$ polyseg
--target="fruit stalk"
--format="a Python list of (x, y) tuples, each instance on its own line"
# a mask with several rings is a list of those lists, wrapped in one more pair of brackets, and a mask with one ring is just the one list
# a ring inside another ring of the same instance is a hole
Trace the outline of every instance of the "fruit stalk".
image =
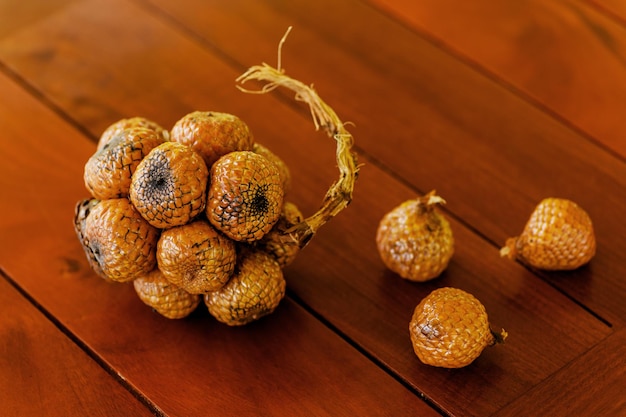
[(316, 131), (322, 129), (337, 142), (336, 159), (340, 175), (338, 179), (329, 188), (318, 211), (296, 224), (279, 232), (284, 236), (286, 243), (297, 245), (303, 249), (320, 227), (348, 206), (352, 199), (353, 190), (358, 174), (357, 155), (351, 150), (354, 143), (353, 137), (332, 108), (322, 100), (314, 88), (288, 76), (281, 67), (281, 48), (289, 32), (291, 26), (280, 41), (278, 53), (278, 64), (276, 68), (265, 63), (251, 67), (235, 80), (241, 84), (254, 80), (265, 83), (259, 90), (248, 90), (239, 85), (237, 87), (242, 91), (247, 93), (262, 94), (268, 93), (279, 87), (287, 88), (295, 93), (295, 100), (308, 104)]

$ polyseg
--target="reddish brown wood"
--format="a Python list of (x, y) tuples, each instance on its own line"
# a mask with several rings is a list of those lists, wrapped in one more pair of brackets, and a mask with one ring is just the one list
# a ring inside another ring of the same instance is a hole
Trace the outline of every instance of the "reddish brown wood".
[[(166, 412), (199, 414), (231, 405), (233, 412), (248, 413), (257, 401), (266, 413), (301, 412), (376, 414), (386, 403), (403, 413), (413, 406), (428, 411), (420, 400), (296, 305), (303, 304), (380, 364), (450, 415), (489, 415), (512, 403), (528, 406), (524, 394), (549, 384), (567, 365), (579, 370), (587, 360), (584, 355), (614, 332), (587, 309), (622, 328), (626, 318), (622, 262), (624, 226), (620, 220), (626, 176), (625, 163), (496, 80), (389, 17), (361, 2), (204, 2), (194, 1), (139, 3), (119, 1), (84, 1), (0, 41), (0, 60), (94, 137), (118, 117), (148, 115), (167, 127), (188, 111), (202, 109), (234, 112), (250, 124), (258, 140), (278, 152), (290, 166), (297, 186), (289, 197), (311, 213), (336, 175), (333, 158), (334, 143), (312, 129), (306, 108), (297, 106), (303, 118), (295, 114), (290, 96), (248, 97), (234, 89), (234, 78), (249, 65), (274, 60), (277, 42), (287, 25), (297, 23), (284, 48), (283, 63), (289, 73), (314, 85), (352, 126), (364, 163), (352, 206), (320, 232), (286, 273), (292, 295), (272, 317), (241, 330), (219, 326), (201, 312), (179, 323), (158, 318), (137, 301), (129, 286), (111, 286), (93, 277), (70, 230), (72, 203), (85, 193), (81, 183), (82, 165), (93, 148), (81, 135), (45, 111), (11, 105), (13, 112), (51, 120), (40, 137), (58, 138), (53, 146), (30, 146), (28, 153), (9, 147), (0, 186), (26, 198), (0, 207), (9, 215), (0, 229), (5, 236), (30, 236), (0, 246), (0, 262), (20, 284), (137, 389)], [(484, 302), (495, 328), (504, 327), (511, 333), (507, 345), (489, 349), (469, 368), (452, 371), (422, 366), (411, 351), (407, 327), (412, 309), (427, 292), (444, 284), (465, 288)], [(373, 240), (378, 220), (397, 203), (435, 187), (448, 201), (447, 210), (457, 238), (457, 251), (449, 269), (439, 280), (423, 285), (409, 283), (386, 271), (377, 256)], [(536, 201), (555, 192), (575, 199), (589, 210), (598, 228), (599, 251), (591, 266), (574, 273), (548, 275), (543, 278), (498, 256), (498, 247), (506, 237), (519, 232)], [(23, 143), (34, 140), (26, 133), (24, 119), (9, 111), (1, 123)], [(59, 279), (42, 283), (40, 276), (52, 268)], [(206, 397), (207, 387), (218, 387), (222, 397)], [(573, 381), (567, 387), (574, 394), (584, 387)], [(9, 178), (26, 178), (19, 190)], [(300, 396), (307, 410), (294, 409)]]
[[(300, 22), (295, 33), (304, 32), (302, 41), (292, 35), (285, 46), (283, 63), (292, 75), (308, 71), (315, 80), (331, 78), (328, 82), (339, 87), (324, 91), (346, 119), (356, 122), (357, 135), (359, 126), (367, 126), (367, 133), (359, 136), (358, 144), (422, 190), (434, 188), (456, 205), (448, 204), (450, 210), (484, 232), (494, 242), (501, 245), (507, 237), (518, 234), (536, 203), (544, 197), (554, 195), (572, 198), (592, 213), (600, 240), (605, 240), (592, 267), (568, 274), (550, 274), (546, 277), (611, 322), (622, 322), (626, 316), (620, 293), (624, 290), (619, 271), (619, 245), (610, 241), (625, 232), (617, 219), (622, 209), (620, 196), (625, 176), (623, 164), (562, 124), (470, 69), (459, 70), (458, 62), (375, 14), (371, 9), (355, 3), (346, 8), (349, 12), (336, 5), (327, 7), (320, 3), (294, 2), (273, 4), (281, 13), (273, 13), (274, 20), (252, 18), (265, 12), (261, 4), (255, 7), (229, 2), (206, 13), (190, 12), (185, 4), (162, 4), (175, 18), (199, 32), (209, 42), (214, 41), (242, 61), (261, 52), (273, 54), (273, 39), (268, 39), (262, 47), (237, 41), (270, 31), (294, 21)], [(370, 114), (391, 115), (389, 119), (405, 122), (390, 135), (389, 123), (371, 123)], [(369, 65), (350, 71), (355, 60), (340, 52), (339, 48), (349, 48), (351, 54), (357, 54)], [(246, 24), (235, 29), (229, 24), (237, 18), (246, 19)], [(321, 42), (315, 38), (308, 27), (315, 27), (323, 36)], [(378, 29), (374, 31), (363, 31), (363, 22), (367, 22)], [(377, 76), (371, 68), (380, 68), (387, 77)], [(346, 81), (358, 73), (359, 83)], [(380, 43), (379, 31), (385, 33), (385, 44)], [(398, 149), (407, 150), (400, 154), (412, 157), (398, 158)], [(609, 197), (610, 203), (598, 205)], [(282, 14), (293, 14), (292, 20)], [(235, 33), (231, 38), (223, 33)]]
[(588, 0), (588, 2), (595, 5), (604, 11), (616, 17), (626, 23), (626, 4), (620, 0)]
[[(325, 9), (321, 3), (280, 3), (281, 15), (256, 6), (234, 2), (214, 4), (209, 12), (197, 12), (197, 5), (178, 2), (168, 6), (177, 19), (203, 35), (208, 42), (214, 39), (238, 61), (259, 62), (275, 54), (276, 40), (283, 28), (298, 18), (304, 31), (302, 39), (292, 36), (285, 48), (284, 64), (295, 77), (308, 71), (311, 80), (328, 80), (328, 85), (342, 86), (321, 91), (346, 119), (355, 122), (359, 145), (422, 191), (435, 188), (452, 203), (449, 209), (498, 244), (519, 233), (535, 204), (547, 195), (572, 198), (589, 211), (596, 224), (600, 247), (592, 268), (565, 275), (550, 274), (547, 278), (611, 322), (624, 322), (626, 307), (621, 301), (626, 292), (620, 279), (619, 246), (610, 240), (625, 233), (626, 225), (616, 220), (626, 208), (620, 196), (626, 174), (622, 163), (536, 108), (468, 68), (392, 22), (380, 17), (375, 10), (356, 3), (345, 9)], [(74, 7), (72, 18), (93, 23), (78, 36), (73, 25), (62, 24), (55, 28), (58, 18), (40, 29), (44, 38), (58, 39), (59, 56), (79, 56), (80, 65), (56, 57), (50, 62), (44, 46), (25, 36), (3, 48), (20, 70), (90, 128), (95, 135), (120, 116), (142, 114), (170, 125), (182, 114), (196, 108), (216, 108), (230, 111), (225, 103), (239, 101), (240, 93), (223, 82), (214, 87), (205, 81), (208, 69), (216, 79), (231, 79), (210, 56), (197, 53), (191, 43), (184, 42), (175, 49), (167, 39), (170, 28), (160, 35), (151, 28), (146, 36), (137, 36), (138, 28), (116, 29), (112, 24), (114, 11), (104, 7), (100, 18)], [(112, 40), (117, 46), (125, 32), (131, 48), (152, 48), (156, 51), (141, 60), (129, 62), (116, 48), (101, 65), (96, 54), (80, 54), (80, 50), (97, 50), (100, 37), (92, 33), (96, 28), (119, 37)], [(139, 80), (129, 81), (131, 73), (153, 85), (156, 77), (167, 80), (158, 99), (137, 101), (145, 89)], [(72, 73), (72, 85), (62, 88), (42, 76), (41, 68)], [(157, 51), (171, 57), (189, 56), (199, 63), (190, 69), (180, 58), (165, 66), (160, 64)], [(249, 108), (237, 112), (255, 127), (268, 117)], [(389, 122), (371, 123), (371, 114), (387, 115), (402, 126), (390, 135)], [(91, 85), (95, 92), (90, 98), (73, 85)], [(359, 63), (350, 57), (355, 53), (369, 64), (349, 70)], [(306, 27), (314, 25), (323, 36), (320, 42)], [(112, 69), (108, 76), (92, 69), (102, 65)], [(370, 22), (378, 31), (362, 31), (363, 22)], [(387, 41), (381, 45), (377, 32), (385, 32)], [(238, 18), (246, 22), (236, 29), (231, 23)], [(271, 19), (255, 19), (261, 13), (270, 13)], [(146, 78), (142, 71), (146, 66), (154, 71)], [(347, 82), (357, 73), (361, 82)], [(255, 45), (238, 40), (256, 38)], [(367, 126), (366, 133), (359, 135), (359, 126)], [(350, 55), (342, 54), (340, 48), (350, 48)], [(282, 13), (294, 13), (294, 19), (285, 18)], [(269, 133), (266, 140), (270, 141), (279, 133)], [(177, 72), (187, 75), (175, 82)], [(94, 75), (108, 82), (93, 82)], [(117, 58), (121, 64), (109, 67)], [(122, 110), (114, 112), (114, 102)], [(382, 79), (374, 70), (383, 71)], [(30, 52), (23, 45), (32, 45)]]
[(4, 0), (0, 5), (0, 38), (15, 30), (18, 30), (24, 27), (37, 22), (38, 20), (43, 19), (61, 9), (74, 0), (37, 0), (25, 2), (18, 0)]
[[(317, 241), (305, 250), (289, 271), (290, 285), (298, 295), (343, 331), (452, 415), (488, 415), (552, 374), (603, 339), (610, 331), (586, 312), (520, 266), (499, 258), (497, 250), (452, 219), (452, 226), (457, 244), (454, 257), (443, 276), (427, 284), (410, 283), (385, 270), (377, 256), (373, 241), (378, 220), (393, 204), (415, 197), (409, 189), (398, 187), (387, 175), (368, 167), (362, 170), (359, 190), (348, 212), (319, 234)], [(407, 337), (409, 321), (414, 308), (426, 294), (442, 285), (462, 288), (478, 297), (485, 305), (494, 329), (505, 328), (511, 336), (505, 345), (486, 350), (476, 362), (466, 369), (449, 371), (427, 367), (416, 361)], [(358, 248), (359, 254), (355, 255), (347, 248)], [(342, 262), (328, 262), (339, 255)], [(358, 218), (350, 217), (349, 213), (359, 213)]]
[[(97, 277), (90, 269), (72, 228), (73, 205), (86, 195), (82, 181), (83, 164), (96, 147), (77, 131), (4, 76), (0, 76), (4, 100), (0, 104), (0, 131), (10, 135), (11, 140), (4, 140), (0, 176), (0, 187), (13, 198), (0, 200), (0, 265), (23, 289), (79, 339), (97, 356), (158, 410), (168, 415), (338, 415), (363, 415), (367, 413), (401, 415), (417, 412), (421, 415), (438, 415), (431, 407), (289, 299), (267, 320), (242, 328), (230, 328), (211, 319), (203, 307), (189, 320), (175, 321), (160, 317), (139, 301), (131, 285), (111, 284)], [(42, 384), (55, 382), (43, 374), (36, 381)], [(2, 377), (14, 378), (15, 369), (9, 368)], [(34, 128), (31, 120), (37, 120), (40, 127)]]
[[(448, 209), (478, 230), (497, 245), (503, 245), (506, 238), (519, 234), (535, 205), (543, 198), (553, 196), (573, 199), (590, 211), (601, 246), (591, 268), (565, 274), (547, 274), (548, 279), (612, 323), (623, 323), (626, 318), (626, 306), (622, 301), (626, 295), (622, 275), (618, 240), (626, 231), (626, 226), (618, 220), (626, 207), (623, 196), (626, 174), (624, 163), (539, 108), (516, 96), (509, 90), (393, 22), (376, 15), (376, 11), (354, 2), (342, 12), (341, 6), (325, 7), (319, 3), (291, 1), (276, 6), (282, 13), (292, 15), (304, 28), (313, 27), (322, 35), (323, 45), (307, 38), (313, 50), (330, 51), (312, 58), (301, 42), (292, 46), (293, 59), (282, 59), (291, 72), (308, 71), (315, 80), (330, 78), (328, 82), (337, 87), (326, 90), (331, 101), (345, 118), (367, 128), (358, 141), (367, 153), (423, 192), (436, 188), (449, 202)], [(351, 71), (355, 56), (365, 63)], [(350, 54), (341, 54), (332, 46), (348, 50)], [(229, 51), (238, 52), (237, 44), (229, 44)], [(365, 30), (366, 23), (377, 30)], [(348, 82), (350, 71), (355, 82)]]
[[(450, 202), (449, 209), (486, 235), (495, 245), (502, 245), (507, 237), (519, 234), (536, 203), (548, 196), (570, 197), (588, 210), (594, 219), (601, 246), (592, 268), (563, 275), (550, 274), (547, 278), (611, 322), (624, 322), (626, 314), (620, 268), (618, 244), (611, 241), (626, 232), (624, 225), (617, 220), (623, 210), (624, 164), (567, 126), (485, 77), (396, 24), (377, 15), (376, 11), (357, 3), (345, 6), (306, 2), (277, 2), (273, 28), (299, 21), (296, 31), (303, 31), (302, 40), (292, 36), (284, 48), (283, 64), (292, 74), (309, 73), (319, 89), (321, 79), (334, 86), (323, 91), (345, 119), (355, 122), (357, 135), (361, 126), (367, 127), (357, 143), (370, 155), (424, 192), (434, 187)], [(209, 41), (217, 37), (221, 45), (242, 62), (246, 54), (254, 55), (253, 47), (218, 35), (228, 30), (220, 26), (220, 13), (188, 13), (184, 7), (164, 6), (185, 24), (194, 28)], [(237, 31), (235, 38), (253, 37), (253, 30), (264, 33), (251, 16)], [(230, 1), (223, 12), (246, 17), (247, 6)], [(268, 39), (266, 47), (257, 50), (271, 51), (272, 39)], [(319, 40), (312, 34), (311, 26), (322, 36)], [(377, 30), (365, 30), (364, 21)], [(354, 56), (366, 63), (361, 66)], [(263, 12), (255, 9), (253, 16)]]
[(584, 2), (573, 0), (556, 3), (533, 0), (506, 2), (485, 0), (458, 5), (455, 1), (422, 0), (417, 2), (405, 0), (374, 0), (373, 4), (378, 4), (416, 29), (425, 32), (473, 64), (483, 68), (531, 97), (624, 157), (626, 153), (625, 129), (621, 116), (626, 109), (626, 76), (623, 70), (624, 61), (623, 53), (626, 48), (626, 28)]
[[(624, 386), (626, 386), (626, 369), (624, 365), (624, 356), (626, 352), (626, 333), (623, 329), (610, 336), (601, 343), (578, 360), (566, 367), (552, 378), (530, 391), (523, 400), (516, 401), (497, 413), (497, 417), (529, 415), (568, 415), (591, 416), (620, 416), (626, 414), (626, 398), (624, 394)], [(573, 382), (577, 383), (577, 389), (567, 389)]]
[(4, 276), (0, 276), (0, 364), (0, 410), (3, 415), (12, 416), (42, 415), (53, 416), (81, 415), (100, 416), (124, 416), (129, 415), (146, 416), (154, 415), (114, 379), (62, 333), (13, 288), (6, 280)]

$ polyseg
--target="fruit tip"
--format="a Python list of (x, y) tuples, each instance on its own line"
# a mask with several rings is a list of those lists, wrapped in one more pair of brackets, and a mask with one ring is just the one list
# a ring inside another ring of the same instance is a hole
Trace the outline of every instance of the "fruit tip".
[(499, 252), (501, 257), (505, 257), (509, 259), (514, 259), (516, 256), (516, 251), (515, 247), (517, 238), (508, 238), (505, 243), (505, 246), (502, 247)]
[(446, 204), (446, 201), (441, 197), (437, 195), (430, 195), (427, 202), (427, 205), (440, 204)]
[(420, 205), (421, 205), (425, 207), (429, 207), (433, 206), (437, 204), (446, 204), (446, 202), (443, 198), (436, 194), (436, 190), (431, 190), (431, 191), (425, 194), (417, 199)]
[(499, 344), (504, 344), (508, 336), (508, 332), (507, 332), (502, 328), (500, 332), (501, 333), (497, 333), (492, 330), (491, 329), (491, 333), (494, 339), (492, 345)]

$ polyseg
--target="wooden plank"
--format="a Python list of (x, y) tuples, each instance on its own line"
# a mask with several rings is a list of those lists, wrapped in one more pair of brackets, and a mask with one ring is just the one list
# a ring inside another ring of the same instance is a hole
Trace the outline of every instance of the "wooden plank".
[(596, 9), (578, 0), (570, 0), (556, 3), (537, 0), (507, 2), (484, 0), (459, 4), (451, 0), (441, 1), (374, 0), (371, 2), (389, 11), (415, 29), (426, 33), (451, 50), (521, 91), (622, 156), (626, 156), (625, 128), (621, 118), (626, 108), (626, 76), (623, 70), (626, 47), (626, 28)]
[[(414, 196), (415, 190), (400, 185), (397, 179), (376, 167), (371, 158), (363, 169), (353, 205), (318, 235), (287, 273), (294, 294), (358, 344), (447, 411), (454, 414), (484, 415), (495, 411), (559, 369), (608, 334), (610, 330), (570, 300), (520, 266), (498, 258), (497, 249), (459, 221), (452, 222), (460, 242), (453, 265), (441, 280), (420, 286), (400, 280), (383, 269), (373, 246), (373, 232), (382, 214), (404, 199)], [(162, 23), (151, 18), (132, 5), (116, 2), (114, 15), (103, 2), (87, 2), (0, 47), (5, 61), (94, 133), (116, 114), (149, 115), (167, 125), (190, 109), (230, 108), (252, 125), (258, 139), (281, 151), (293, 171), (296, 187), (292, 196), (307, 212), (316, 207), (328, 182), (335, 176), (331, 141), (294, 141), (310, 128), (310, 120), (294, 116), (293, 110), (274, 97), (242, 97), (236, 90), (225, 88), (223, 80), (232, 80), (239, 73)], [(441, 285), (454, 285), (472, 291), (486, 304), (496, 326), (506, 327), (513, 337), (507, 346), (490, 351), (472, 367), (452, 372), (421, 366), (412, 353), (407, 330), (411, 310), (428, 291)], [(331, 58), (343, 65), (343, 76), (358, 74), (360, 82), (382, 83), (385, 87), (398, 87), (357, 60), (351, 60), (322, 36), (308, 30), (305, 37), (316, 51), (329, 47), (330, 54), (307, 59), (301, 49), (298, 55), (312, 68), (297, 63), (299, 70), (319, 86), (328, 80), (333, 101), (346, 111), (351, 101), (361, 99), (365, 108), (384, 107), (367, 94), (350, 95), (347, 103), (341, 100), (343, 85), (313, 66), (316, 58), (324, 68)], [(480, 77), (452, 67), (451, 61), (445, 69), (474, 82), (475, 94), (484, 86), (494, 99), (509, 100), (534, 118), (535, 112)], [(153, 83), (139, 63), (128, 63), (128, 58), (120, 49), (117, 37), (108, 42), (99, 33), (114, 33), (149, 64), (159, 62), (155, 76), (170, 75), (161, 83)], [(359, 22), (388, 25), (400, 40), (415, 42), (434, 58), (446, 59), (409, 36), (396, 26), (373, 15), (359, 15), (372, 9), (354, 9)], [(63, 54), (52, 50), (50, 56), (74, 56), (74, 61), (55, 59), (46, 63), (37, 58), (44, 46), (39, 39), (75, 39), (72, 44), (59, 44)], [(371, 126), (355, 105), (346, 120), (358, 119), (359, 124), (372, 127), (372, 133), (363, 135), (367, 151), (374, 146), (386, 126)], [(286, 18), (268, 9), (255, 10), (255, 16), (281, 34)], [(77, 103), (106, 103), (117, 103), (113, 110), (103, 107), (87, 116)], [(256, 36), (261, 48), (275, 49), (275, 42), (266, 31)], [(241, 39), (247, 39), (245, 18), (233, 31)], [(155, 330), (146, 322), (147, 329), (160, 334), (177, 330), (176, 323)], [(119, 353), (123, 346), (118, 339), (105, 352)], [(40, 74), (43, 65), (55, 82), (47, 81)], [(128, 293), (121, 298), (125, 309), (132, 308)], [(83, 293), (93, 292), (93, 282), (83, 283)], [(91, 338), (104, 338), (96, 326)], [(98, 284), (98, 295), (112, 287)], [(92, 79), (108, 79), (107, 88), (96, 82)], [(439, 118), (431, 128), (445, 129)], [(99, 57), (84, 52), (94, 50), (104, 51)], [(180, 61), (179, 56), (193, 56), (193, 61)], [(547, 342), (551, 338), (562, 343), (558, 347)], [(123, 26), (122, 21), (134, 21), (133, 27)], [(345, 88), (351, 93), (356, 89), (348, 83)], [(176, 340), (190, 338), (176, 333)], [(395, 89), (403, 104), (402, 90)], [(407, 107), (403, 116), (416, 111)], [(388, 103), (392, 113), (398, 104)], [(397, 152), (382, 154), (397, 158)], [(228, 56), (237, 56), (233, 47)], [(399, 132), (405, 140), (408, 132)], [(107, 297), (115, 297), (114, 288)]]
[(61, 9), (68, 4), (75, 0), (33, 0), (26, 2), (19, 0), (3, 0), (0, 4), (0, 39), (13, 31), (17, 30), (34, 23), (41, 19), (43, 19)]
[[(414, 197), (410, 189), (399, 187), (383, 173), (370, 169), (362, 169), (358, 194), (349, 209), (359, 214), (358, 220), (344, 215), (319, 234), (317, 245), (311, 245), (289, 270), (289, 284), (295, 293), (327, 319), (441, 407), (453, 415), (489, 415), (543, 380), (605, 337), (610, 330), (600, 325), (581, 308), (559, 294), (554, 289), (520, 266), (499, 258), (495, 249), (456, 221), (451, 222), (457, 244), (454, 257), (445, 273), (437, 280), (422, 284), (408, 282), (385, 270), (377, 256), (372, 237), (376, 234), (377, 221), (393, 203)], [(468, 368), (450, 372), (424, 366), (417, 362), (406, 335), (413, 308), (431, 291), (442, 286), (461, 288), (475, 295), (484, 303), (494, 329), (506, 328), (510, 335), (505, 345), (486, 350), (477, 361)], [(359, 255), (347, 248), (358, 248)], [(341, 258), (339, 262), (328, 261), (337, 257)], [(594, 330), (588, 333), (587, 325), (591, 325)], [(581, 322), (589, 323), (581, 329)]]
[[(283, 65), (291, 75), (313, 82), (344, 119), (354, 122), (358, 145), (376, 165), (381, 164), (422, 192), (435, 188), (449, 201), (448, 209), (500, 247), (508, 237), (518, 235), (536, 204), (547, 196), (570, 198), (586, 209), (593, 219), (599, 244), (598, 253), (591, 266), (574, 272), (544, 274), (545, 278), (611, 323), (626, 323), (626, 285), (619, 277), (626, 273), (621, 262), (620, 236), (626, 234), (626, 224), (618, 220), (626, 207), (626, 164), (558, 120), (514, 94), (507, 88), (460, 62), (413, 32), (378, 14), (376, 10), (356, 1), (329, 4), (303, 1), (255, 3), (251, 5), (244, 1), (218, 2), (204, 6), (193, 1), (173, 3), (151, 0), (179, 22), (239, 63), (270, 61), (275, 54), (276, 39), (288, 25), (298, 23), (283, 49)], [(255, 43), (240, 41), (255, 38)]]
[(586, 0), (590, 3), (609, 13), (617, 18), (622, 20), (622, 23), (626, 23), (626, 5), (623, 1), (619, 0)]
[[(624, 358), (626, 354), (626, 333), (623, 329), (603, 341), (582, 357), (569, 365), (544, 383), (536, 387), (528, 393), (523, 401), (517, 401), (509, 405), (495, 415), (499, 417), (529, 415), (574, 415), (583, 417), (602, 416), (620, 416), (626, 414), (626, 397), (624, 390), (626, 383), (626, 368)], [(574, 380), (581, 387), (575, 390), (562, 389), (568, 385)]]
[(0, 364), (0, 411), (2, 415), (9, 416), (43, 415), (50, 416), (84, 415), (97, 416), (152, 416), (152, 412), (142, 404), (38, 311), (14, 288), (7, 282), (4, 276), (0, 276)]
[[(32, 297), (136, 392), (147, 399), (157, 412), (169, 415), (341, 415), (405, 415), (415, 412), (427, 416), (439, 415), (420, 398), (291, 301), (287, 299), (270, 318), (244, 328), (231, 328), (214, 321), (203, 308), (187, 320), (175, 321), (162, 318), (140, 302), (131, 285), (113, 285), (99, 278), (90, 270), (72, 227), (73, 205), (86, 195), (82, 180), (83, 163), (96, 148), (76, 130), (4, 76), (0, 75), (0, 89), (4, 92), (0, 108), (0, 129), (3, 133), (0, 169), (0, 185), (7, 196), (0, 201), (0, 266)], [(51, 383), (43, 373), (37, 381), (43, 384)], [(122, 17), (138, 18), (131, 14), (121, 8)], [(13, 349), (19, 348), (19, 340), (14, 340)], [(33, 120), (37, 120), (37, 128), (33, 129)]]

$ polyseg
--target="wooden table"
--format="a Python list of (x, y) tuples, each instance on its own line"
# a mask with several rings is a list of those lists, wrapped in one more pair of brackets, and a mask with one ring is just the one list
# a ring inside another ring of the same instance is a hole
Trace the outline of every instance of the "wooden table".
[[(183, 0), (7, 0), (0, 2), (0, 410), (1, 416), (134, 415), (203, 416), (376, 416), (626, 416), (626, 276), (626, 8), (622, 0), (479, 0), (205, 1)], [(252, 65), (277, 62), (277, 44), (289, 26), (294, 26), (282, 49), (282, 66), (290, 76), (312, 85), (350, 127), (362, 165), (352, 204), (322, 229), (287, 270), (288, 294), (273, 314), (245, 327), (231, 328), (217, 322), (202, 308), (184, 320), (163, 319), (139, 301), (131, 285), (106, 283), (91, 271), (72, 228), (74, 203), (88, 195), (82, 179), (84, 165), (104, 128), (123, 117), (144, 116), (168, 128), (193, 109), (235, 113), (249, 124), (257, 140), (276, 152), (290, 166), (295, 186), (289, 197), (307, 214), (314, 212), (336, 174), (334, 142), (313, 128), (308, 109), (284, 90), (261, 96), (246, 95), (235, 88), (235, 78)], [(507, 344), (489, 349), (467, 368), (450, 370), (422, 365), (412, 351), (407, 327), (414, 307), (429, 292), (444, 285), (465, 289), (483, 302), (494, 327), (508, 330)], [(373, 241), (380, 218), (397, 204), (433, 189), (448, 201), (443, 212), (452, 223), (457, 252), (443, 275), (423, 285), (403, 280), (383, 267)], [(590, 265), (572, 272), (539, 272), (498, 256), (505, 239), (519, 234), (537, 202), (548, 196), (571, 198), (587, 210), (594, 222), (599, 247)]]

